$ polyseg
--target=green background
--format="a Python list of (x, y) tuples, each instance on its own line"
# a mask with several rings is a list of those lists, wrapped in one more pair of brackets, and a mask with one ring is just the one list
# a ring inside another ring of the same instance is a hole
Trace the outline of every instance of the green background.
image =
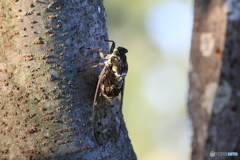
[[(185, 160), (189, 159), (191, 140), (191, 127), (187, 115), (186, 100), (187, 102), (187, 84), (188, 58), (191, 39), (191, 30), (192, 24), (188, 22), (192, 20), (192, 8), (193, 2), (189, 0), (104, 0), (104, 4), (107, 14), (107, 26), (109, 34), (109, 39), (114, 40), (118, 46), (123, 46), (128, 49), (127, 57), (128, 55), (129, 70), (126, 81), (123, 109), (124, 117), (134, 149), (137, 155), (139, 160)], [(190, 10), (191, 12), (184, 16), (185, 10)]]

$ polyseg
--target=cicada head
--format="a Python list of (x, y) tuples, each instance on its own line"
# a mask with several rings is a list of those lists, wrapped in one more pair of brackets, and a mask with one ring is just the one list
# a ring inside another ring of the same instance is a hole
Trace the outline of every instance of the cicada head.
[(120, 47), (115, 48), (113, 52), (113, 54), (118, 55), (126, 54), (128, 51), (127, 49), (119, 46)]

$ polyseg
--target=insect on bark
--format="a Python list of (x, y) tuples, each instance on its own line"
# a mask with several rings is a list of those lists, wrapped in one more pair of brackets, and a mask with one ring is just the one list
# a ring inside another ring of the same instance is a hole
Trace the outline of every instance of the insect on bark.
[(115, 47), (115, 42), (111, 40), (104, 40), (111, 43), (112, 41), (112, 45), (110, 49), (110, 54), (104, 55), (102, 49), (99, 49), (99, 53), (102, 58), (107, 60), (103, 63), (100, 63), (92, 67), (96, 67), (100, 65), (104, 65), (104, 67), (100, 73), (96, 89), (93, 103), (92, 114), (93, 133), (96, 140), (99, 145), (101, 145), (111, 140), (118, 139), (120, 134), (120, 130), (122, 115), (122, 106), (125, 78), (128, 70), (128, 66), (126, 54), (128, 50), (122, 47)]

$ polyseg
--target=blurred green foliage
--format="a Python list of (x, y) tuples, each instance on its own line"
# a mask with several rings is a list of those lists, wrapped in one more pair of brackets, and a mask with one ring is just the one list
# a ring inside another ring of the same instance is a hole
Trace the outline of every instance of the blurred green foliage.
[[(107, 15), (107, 24), (109, 39), (114, 40), (118, 46), (123, 46), (130, 51), (127, 53), (129, 66), (129, 72), (126, 78), (123, 109), (124, 117), (135, 152), (140, 160), (158, 160), (162, 159), (173, 160), (186, 160), (188, 156), (186, 135), (181, 135), (185, 138), (179, 139), (182, 136), (176, 136), (176, 133), (186, 133), (186, 124), (181, 122), (186, 122), (185, 104), (180, 104), (182, 108), (174, 118), (172, 113), (170, 116), (165, 113), (161, 113), (158, 109), (153, 107), (146, 95), (144, 88), (144, 86), (151, 72), (157, 72), (164, 64), (166, 60), (161, 51), (161, 47), (156, 45), (147, 33), (145, 26), (145, 16), (148, 10), (157, 3), (166, 3), (172, 1), (178, 1), (188, 3), (192, 2), (189, 0), (129, 0), (104, 0), (104, 4)], [(187, 75), (186, 64), (183, 65), (182, 70), (183, 77)], [(186, 145), (182, 148), (176, 145), (176, 143)], [(185, 63), (180, 60), (175, 62), (180, 64)], [(159, 91), (159, 95), (164, 94)], [(179, 82), (180, 84), (187, 82)]]

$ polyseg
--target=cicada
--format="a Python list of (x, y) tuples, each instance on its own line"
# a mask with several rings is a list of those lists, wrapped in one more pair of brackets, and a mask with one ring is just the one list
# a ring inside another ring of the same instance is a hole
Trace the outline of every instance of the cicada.
[(110, 50), (110, 54), (104, 55), (102, 49), (99, 50), (99, 53), (102, 58), (107, 60), (103, 63), (93, 66), (95, 67), (100, 65), (104, 65), (104, 66), (99, 76), (94, 98), (92, 112), (92, 122), (93, 126), (94, 136), (98, 144), (101, 145), (107, 142), (111, 139), (118, 139), (122, 118), (122, 107), (124, 88), (125, 80), (128, 70), (128, 66), (126, 54), (128, 50), (122, 47), (115, 47), (115, 42), (111, 40), (104, 40), (112, 43)]

